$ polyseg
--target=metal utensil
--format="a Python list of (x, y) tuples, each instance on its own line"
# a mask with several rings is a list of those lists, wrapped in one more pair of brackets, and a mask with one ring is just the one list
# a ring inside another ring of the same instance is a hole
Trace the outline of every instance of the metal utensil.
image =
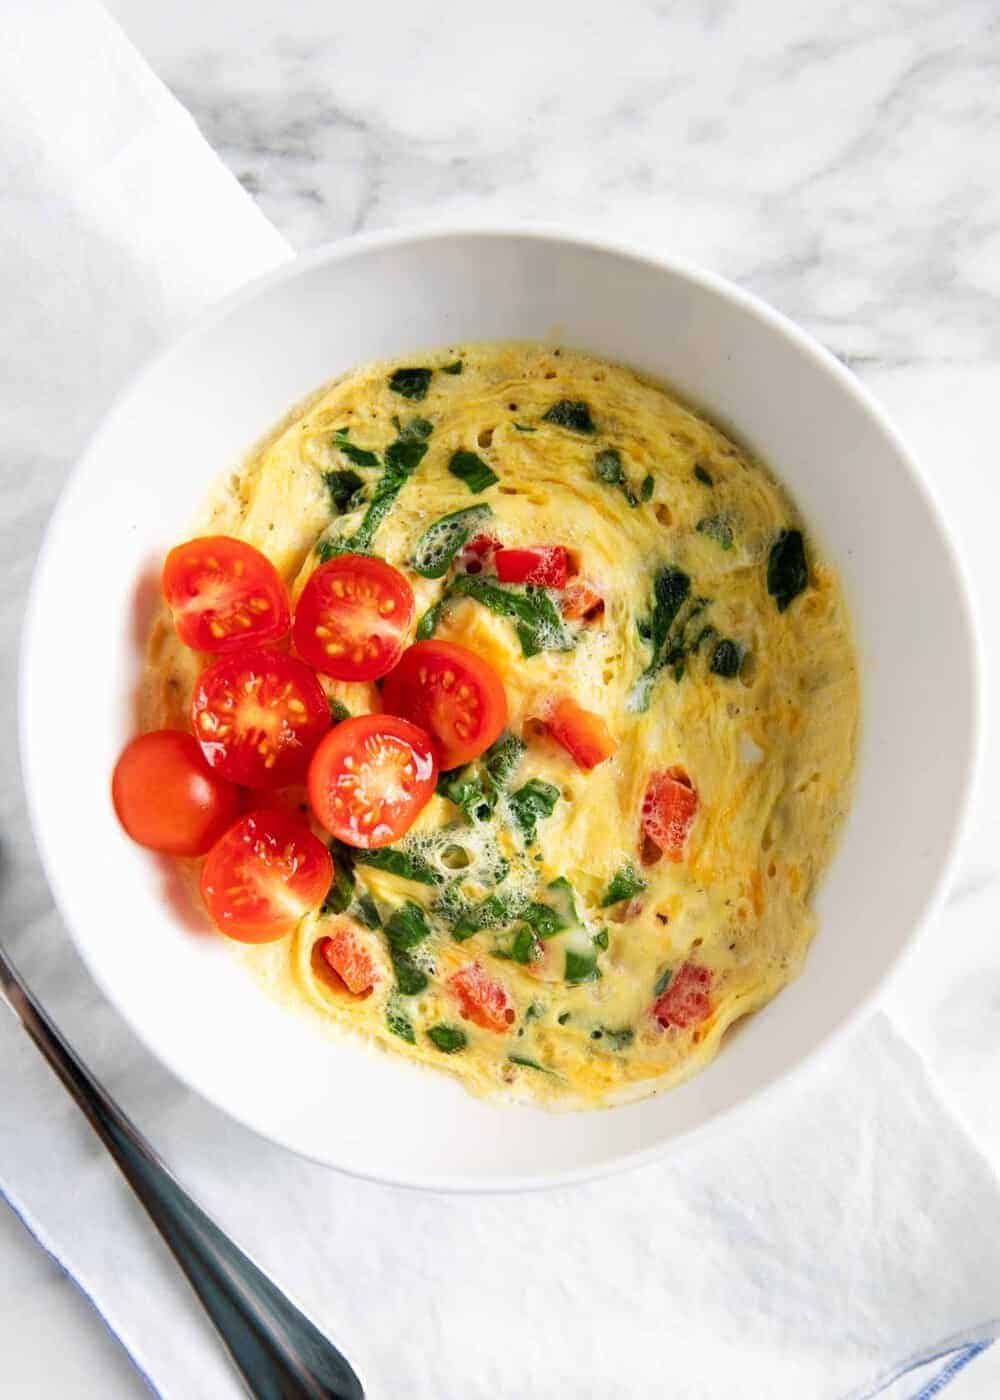
[(0, 992), (100, 1137), (167, 1244), (210, 1317), (249, 1393), (264, 1400), (364, 1400), (361, 1381), (343, 1355), (262, 1271), (206, 1215), (183, 1190), (140, 1133), (97, 1082), (35, 1000), (0, 947)]

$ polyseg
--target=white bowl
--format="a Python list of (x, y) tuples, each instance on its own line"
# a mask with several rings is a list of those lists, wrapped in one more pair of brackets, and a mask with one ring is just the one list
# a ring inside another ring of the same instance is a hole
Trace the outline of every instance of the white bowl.
[[(34, 579), (22, 657), (21, 732), (24, 773), (37, 840), (57, 903), (94, 978), (153, 1053), (186, 1083), (245, 1124), (311, 1158), (380, 1180), (444, 1189), (514, 1188), (570, 1181), (647, 1159), (750, 1099), (799, 1066), (858, 1015), (941, 897), (966, 807), (978, 739), (979, 674), (968, 592), (948, 533), (915, 465), (876, 405), (834, 358), (771, 309), (714, 276), (669, 260), (548, 230), (406, 232), (356, 238), (303, 257), (231, 298), (152, 364), (120, 398), (75, 471), (50, 525)], [(165, 549), (182, 536), (209, 483), (308, 391), (355, 364), (445, 344), (501, 338), (551, 338), (630, 365), (673, 386), (731, 429), (779, 473), (840, 570), (854, 617), (863, 666), (863, 731), (856, 796), (839, 850), (818, 897), (819, 931), (802, 976), (738, 1031), (707, 1070), (677, 1090), (611, 1111), (557, 1114), (477, 1101), (452, 1080), (326, 1037), (266, 999), (217, 938), (193, 935), (165, 897), (163, 867), (122, 835), (108, 798), (111, 767), (129, 734), (151, 585)], [(72, 607), (78, 592), (86, 596), (86, 625)]]

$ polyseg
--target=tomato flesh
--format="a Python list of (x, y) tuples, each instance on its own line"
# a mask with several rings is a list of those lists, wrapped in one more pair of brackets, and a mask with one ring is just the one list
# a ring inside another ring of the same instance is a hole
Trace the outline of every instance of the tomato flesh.
[(711, 1014), (711, 1003), (709, 992), (712, 980), (711, 971), (703, 966), (686, 961), (676, 972), (666, 988), (654, 1004), (653, 1015), (662, 1027), (674, 1026), (684, 1028), (699, 1024)]
[(475, 575), (483, 572), (495, 552), (500, 546), (497, 539), (486, 533), (481, 533), (474, 536), (463, 546), (458, 559), (458, 572)]
[(388, 713), (345, 720), (330, 731), (318, 747), (309, 766), (308, 787), (313, 814), (324, 828), (344, 842), (358, 848), (375, 849), (392, 843), (408, 830), (433, 794), (439, 769), (430, 737), (415, 725)]
[(555, 703), (546, 721), (547, 727), (552, 736), (570, 755), (581, 769), (590, 770), (612, 756), (617, 746), (601, 716), (582, 707), (567, 696)]
[(215, 844), (206, 858), (201, 877), (201, 892), (208, 912), (220, 931), (235, 940), (252, 943), (270, 942), (291, 931), (300, 920), (323, 902), (333, 877), (333, 863), (325, 846), (301, 820), (274, 807), (243, 815)]
[(118, 819), (129, 836), (140, 845), (169, 855), (192, 856), (204, 854), (237, 816), (241, 803), (236, 788), (210, 768), (193, 736), (178, 730), (158, 730), (134, 738), (120, 754), (112, 779), (112, 799)]
[(278, 788), (302, 779), (314, 748), (331, 724), (330, 706), (314, 673), (304, 662), (279, 652), (250, 648), (221, 658), (202, 672), (194, 692), (191, 714), (192, 727), (208, 763), (219, 773), (234, 782), (254, 788)]
[(360, 999), (369, 996), (379, 978), (377, 965), (360, 932), (351, 920), (343, 918), (337, 920), (333, 930), (320, 944), (320, 954), (351, 995)]
[(309, 578), (296, 605), (293, 638), (298, 653), (319, 672), (341, 680), (373, 680), (386, 674), (398, 662), (414, 612), (414, 596), (408, 580), (397, 570), (380, 559), (356, 554), (343, 554), (316, 569)]
[(417, 643), (406, 650), (396, 668), (386, 677), (381, 698), (386, 711), (405, 717), (428, 732), (436, 745), (441, 768), (449, 769), (471, 761), (496, 741), (508, 721), (506, 693), (499, 675), (489, 663), (464, 646), (433, 640)]
[(288, 632), (291, 620), (288, 593), (271, 560), (251, 545), (229, 536), (211, 536), (190, 540), (170, 550), (164, 565), (161, 585), (179, 637), (189, 648), (212, 653), (226, 653), (250, 645), (258, 645), (278, 640)]
[(682, 860), (690, 829), (699, 808), (698, 792), (683, 768), (673, 767), (668, 770), (655, 772), (650, 775), (642, 805), (641, 827), (644, 840), (643, 859), (646, 864), (653, 863), (662, 856), (676, 863)]
[(503, 583), (527, 583), (561, 590), (565, 585), (569, 576), (570, 564), (568, 552), (565, 547), (558, 545), (521, 548), (499, 549), (495, 555), (494, 561), (498, 577)]
[(486, 1029), (496, 1032), (504, 1032), (513, 1024), (516, 1014), (509, 994), (503, 984), (489, 975), (481, 963), (476, 962), (465, 965), (448, 978), (448, 985), (458, 1000), (462, 1017)]
[(590, 620), (604, 611), (604, 598), (588, 581), (581, 579), (573, 579), (568, 582), (560, 600), (562, 616), (568, 620)]

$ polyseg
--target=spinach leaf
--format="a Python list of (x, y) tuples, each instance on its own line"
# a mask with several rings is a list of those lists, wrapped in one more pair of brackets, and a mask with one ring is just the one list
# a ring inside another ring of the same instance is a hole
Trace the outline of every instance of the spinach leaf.
[(451, 375), (458, 375), (462, 373), (464, 366), (464, 362), (460, 359), (449, 364), (441, 367), (442, 372)]
[(351, 717), (350, 710), (338, 698), (331, 698), (329, 702), (332, 726), (334, 726)]
[(372, 467), (379, 465), (379, 458), (375, 452), (355, 446), (349, 440), (349, 431), (346, 427), (334, 432), (332, 441), (334, 446), (345, 456), (357, 466)]
[(477, 493), (484, 491), (500, 480), (499, 476), (475, 453), (465, 450), (457, 450), (452, 456), (448, 465), (449, 472), (457, 478), (465, 482), (470, 492)]
[(516, 768), (526, 750), (526, 743), (518, 736), (505, 731), (487, 750), (482, 761), (491, 779), (499, 786), (503, 786)]
[(407, 474), (411, 474), (421, 462), (427, 450), (427, 441), (433, 430), (432, 424), (424, 418), (414, 417), (405, 425), (399, 427), (397, 437), (385, 450), (385, 463), (387, 468)]
[(535, 1060), (526, 1056), (515, 1053), (510, 1053), (507, 1058), (513, 1064), (527, 1067), (546, 1074), (554, 1074), (552, 1070), (545, 1067)]
[(567, 982), (574, 985), (596, 980), (601, 976), (597, 967), (597, 954), (595, 949), (580, 950), (570, 947), (566, 947), (565, 954), (564, 977)]
[(785, 611), (791, 603), (808, 585), (809, 579), (802, 532), (796, 529), (783, 529), (772, 544), (767, 565), (767, 590), (774, 598), (779, 612)]
[(735, 678), (739, 673), (744, 655), (744, 648), (738, 643), (730, 639), (723, 638), (718, 641), (713, 651), (710, 663), (710, 672), (724, 678)]
[(412, 401), (422, 401), (427, 394), (433, 371), (429, 368), (409, 367), (397, 369), (390, 377), (388, 383), (392, 391)]
[(419, 854), (389, 846), (371, 850), (355, 849), (352, 853), (354, 862), (372, 867), (411, 881), (427, 885), (436, 885), (442, 883), (444, 877)]
[(406, 951), (391, 948), (390, 953), (396, 978), (396, 986), (400, 994), (404, 996), (417, 995), (427, 987), (429, 980), (426, 974), (409, 955)]
[(634, 1042), (634, 1030), (630, 1027), (624, 1027), (616, 1029), (603, 1026), (599, 1028), (603, 1037), (608, 1043), (611, 1049), (620, 1050)]
[(393, 911), (385, 926), (385, 933), (393, 949), (397, 951), (407, 951), (427, 939), (431, 935), (431, 930), (422, 907), (412, 901), (408, 901)]
[(640, 497), (643, 502), (649, 501), (652, 497), (655, 486), (655, 482), (652, 475), (646, 475), (644, 478), (640, 488)]
[(416, 1044), (415, 1034), (411, 1022), (399, 1006), (390, 1002), (387, 1010), (386, 1019), (388, 1030), (410, 1044)]
[(637, 895), (646, 889), (646, 884), (631, 865), (626, 865), (616, 872), (609, 884), (601, 901), (601, 907), (609, 907)]
[(498, 943), (492, 951), (494, 956), (524, 965), (537, 960), (542, 954), (542, 947), (536, 935), (530, 927), (523, 925), (508, 938)]
[(427, 1036), (438, 1049), (444, 1053), (451, 1054), (464, 1049), (467, 1044), (467, 1036), (461, 1029), (441, 1023), (437, 1023), (427, 1029)]
[(708, 626), (695, 630), (700, 616), (709, 600), (702, 598), (695, 598), (690, 601), (668, 641), (662, 660), (662, 665), (671, 669), (674, 681), (679, 683), (685, 674), (687, 657), (697, 652), (704, 638), (713, 634), (714, 629)]
[(516, 824), (520, 830), (526, 844), (533, 844), (537, 838), (537, 823), (540, 818), (551, 816), (560, 795), (559, 790), (553, 785), (533, 778), (509, 796), (509, 805)]
[(715, 540), (726, 552), (733, 547), (733, 532), (731, 524), (725, 515), (715, 515), (701, 518), (695, 526), (697, 531)]
[(381, 929), (381, 922), (377, 907), (371, 894), (366, 891), (358, 897), (356, 902), (352, 907), (350, 912), (360, 922), (371, 930)]
[(663, 667), (672, 667), (675, 680), (679, 681), (684, 673), (686, 656), (698, 649), (710, 629), (695, 630), (695, 625), (709, 602), (705, 597), (690, 597), (690, 580), (687, 574), (671, 565), (659, 570), (654, 579), (653, 604), (650, 616), (639, 624), (639, 633), (652, 647), (652, 657), (644, 672), (639, 677), (628, 698), (628, 707), (634, 712), (645, 711), (649, 706), (653, 682)]
[(598, 479), (621, 490), (630, 507), (634, 508), (639, 505), (639, 501), (632, 488), (625, 473), (620, 454), (616, 449), (610, 448), (601, 451), (595, 456), (594, 467)]
[(533, 901), (527, 904), (519, 913), (518, 917), (522, 919), (537, 933), (540, 938), (545, 939), (559, 932), (564, 926), (557, 911), (550, 905)]
[(355, 500), (359, 492), (363, 491), (364, 481), (354, 470), (344, 469), (342, 470), (332, 470), (324, 473), (324, 481), (327, 487), (332, 504), (338, 513), (343, 513), (361, 502)]
[(653, 582), (653, 605), (649, 625), (649, 637), (655, 653), (661, 651), (680, 608), (690, 594), (690, 577), (674, 565), (658, 569)]
[(516, 903), (502, 895), (496, 894), (488, 897), (476, 905), (468, 906), (453, 925), (452, 935), (455, 940), (462, 942), (482, 930), (507, 925), (516, 915)]
[(435, 579), (443, 576), (447, 571), (455, 555), (475, 533), (479, 532), (492, 517), (492, 511), (488, 505), (475, 505), (446, 515), (433, 522), (422, 534), (416, 545), (410, 562), (415, 571), (427, 578)]
[(571, 884), (563, 875), (550, 882), (547, 888), (550, 898), (549, 905), (556, 919), (555, 931), (581, 927), (575, 900), (575, 892)]
[(353, 899), (354, 889), (354, 877), (350, 862), (337, 858), (337, 854), (331, 848), (331, 855), (334, 871), (333, 880), (321, 907), (321, 913), (325, 915), (342, 913), (347, 909)]
[(407, 475), (387, 468), (376, 485), (365, 514), (354, 535), (347, 541), (345, 549), (339, 552), (366, 553), (370, 551), (377, 530), (389, 512), (407, 479)]
[(598, 478), (608, 484), (619, 485), (624, 481), (624, 474), (620, 454), (616, 449), (604, 449), (597, 453), (594, 462), (595, 472)]
[(653, 996), (656, 998), (660, 997), (666, 990), (669, 985), (672, 978), (673, 972), (673, 968), (666, 968), (660, 975), (654, 985)]
[(422, 614), (418, 621), (415, 631), (415, 640), (422, 641), (430, 639), (434, 634), (441, 619), (447, 599), (445, 594), (440, 599)]
[(580, 433), (592, 434), (596, 429), (587, 402), (563, 399), (555, 402), (543, 416), (543, 421)]
[(488, 820), (494, 809), (495, 801), (491, 801), (486, 791), (481, 773), (469, 767), (442, 773), (438, 781), (437, 793), (457, 805), (470, 823), (475, 825)]
[(550, 595), (546, 590), (530, 585), (503, 585), (480, 576), (464, 575), (456, 579), (448, 591), (449, 597), (470, 597), (493, 612), (513, 619), (524, 657), (530, 657), (544, 650), (563, 651), (572, 649), (574, 644)]
[(565, 877), (558, 877), (547, 885), (548, 905), (555, 922), (553, 933), (566, 933), (564, 956), (564, 979), (572, 984), (597, 980), (602, 976), (597, 966), (598, 949), (607, 946), (607, 930), (591, 937), (579, 916), (573, 887)]
[(710, 487), (714, 485), (713, 478), (705, 468), (698, 462), (693, 469), (693, 473), (696, 479), (703, 484)]
[(494, 812), (502, 790), (525, 750), (526, 746), (518, 736), (506, 732), (499, 737), (476, 764), (442, 773), (438, 779), (437, 792), (458, 806), (470, 822), (476, 824), (487, 821)]
[(427, 420), (417, 418), (400, 431), (399, 436), (385, 451), (385, 468), (376, 486), (364, 516), (353, 536), (323, 540), (318, 548), (319, 557), (324, 561), (344, 552), (369, 553), (377, 531), (409, 477), (419, 464), (427, 450), (426, 438), (432, 430)]

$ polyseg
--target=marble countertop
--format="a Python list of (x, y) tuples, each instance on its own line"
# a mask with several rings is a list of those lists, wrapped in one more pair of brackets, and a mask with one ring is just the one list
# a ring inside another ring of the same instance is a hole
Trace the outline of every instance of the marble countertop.
[[(832, 348), (880, 398), (923, 463), (953, 525), (978, 596), (991, 684), (1000, 664), (992, 612), (1000, 583), (994, 521), (1000, 516), (993, 419), (1000, 364), (1000, 199), (996, 155), (1000, 124), (1000, 29), (991, 0), (880, 0), (865, 6), (736, 0), (621, 0), (614, 6), (514, 3), (488, 12), (448, 0), (418, 0), (349, 9), (311, 0), (288, 6), (273, 0), (112, 1), (110, 9), (278, 229), (300, 249), (363, 228), (464, 218), (556, 220), (637, 237), (703, 263), (766, 298)], [(995, 1107), (1000, 1065), (1000, 818), (1000, 749), (989, 734), (977, 811), (947, 908), (903, 969), (890, 994), (895, 1015), (930, 1061), (952, 1103), (1000, 1167), (1000, 1118)], [(0, 1211), (0, 1341), (7, 1363), (5, 1393), (44, 1396), (141, 1394), (142, 1385), (81, 1298)], [(5, 480), (6, 636), (12, 637), (56, 481), (26, 484)], [(26, 846), (16, 842), (3, 889), (5, 921), (21, 923), (49, 899)], [(987, 1353), (950, 1392), (959, 1398), (1000, 1394), (1000, 1358)], [(20, 809), (16, 777), (8, 767), (2, 789), (5, 833)], [(14, 656), (6, 654), (4, 692), (13, 694)], [(37, 1356), (54, 1357), (42, 1382)]]

